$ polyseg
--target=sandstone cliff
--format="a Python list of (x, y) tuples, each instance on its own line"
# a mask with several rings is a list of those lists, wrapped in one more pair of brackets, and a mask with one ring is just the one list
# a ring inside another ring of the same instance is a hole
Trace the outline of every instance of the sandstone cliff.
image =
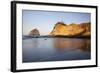
[(84, 34), (83, 32), (81, 36), (90, 36), (91, 34), (91, 23), (81, 23), (80, 26), (85, 29), (85, 30)]
[(57, 36), (90, 36), (91, 35), (90, 31), (91, 33), (91, 25), (92, 24), (88, 23), (74, 24), (74, 23), (67, 25), (62, 22), (57, 22), (59, 23), (56, 23), (53, 29), (50, 33), (50, 35)]

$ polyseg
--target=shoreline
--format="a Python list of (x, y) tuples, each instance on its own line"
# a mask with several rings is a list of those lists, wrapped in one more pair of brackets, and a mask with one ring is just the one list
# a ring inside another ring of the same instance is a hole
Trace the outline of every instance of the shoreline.
[(23, 36), (23, 38), (91, 38), (91, 36)]

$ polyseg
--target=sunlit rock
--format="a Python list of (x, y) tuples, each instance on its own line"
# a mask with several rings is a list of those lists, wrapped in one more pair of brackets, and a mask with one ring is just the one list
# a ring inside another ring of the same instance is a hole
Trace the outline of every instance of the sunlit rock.
[(91, 23), (81, 23), (80, 26), (85, 29), (85, 32), (80, 36), (89, 36), (87, 37), (91, 36)]
[(76, 23), (74, 23), (67, 25), (62, 22), (57, 22), (59, 23), (56, 23), (53, 29), (50, 34), (50, 35), (57, 36), (89, 36), (91, 35), (90, 31), (91, 33), (91, 27), (90, 23), (74, 24)]

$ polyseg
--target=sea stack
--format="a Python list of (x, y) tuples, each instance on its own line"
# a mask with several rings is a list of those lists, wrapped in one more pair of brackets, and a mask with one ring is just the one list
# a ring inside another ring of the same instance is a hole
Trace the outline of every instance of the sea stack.
[(40, 36), (39, 30), (38, 29), (34, 29), (30, 31), (29, 36)]

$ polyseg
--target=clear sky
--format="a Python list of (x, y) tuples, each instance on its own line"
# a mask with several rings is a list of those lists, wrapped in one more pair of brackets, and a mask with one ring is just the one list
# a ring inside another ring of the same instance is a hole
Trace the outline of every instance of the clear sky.
[(48, 11), (42, 11), (28, 10), (23, 10), (22, 19), (23, 19), (22, 23), (23, 21), (23, 35), (27, 35), (31, 30), (36, 28), (37, 29), (39, 30), (40, 34), (41, 35), (45, 35), (49, 34), (52, 30), (54, 26), (57, 22), (64, 22), (65, 24), (76, 23), (91, 22), (91, 14), (89, 13), (84, 13), (70, 12), (62, 12)]

